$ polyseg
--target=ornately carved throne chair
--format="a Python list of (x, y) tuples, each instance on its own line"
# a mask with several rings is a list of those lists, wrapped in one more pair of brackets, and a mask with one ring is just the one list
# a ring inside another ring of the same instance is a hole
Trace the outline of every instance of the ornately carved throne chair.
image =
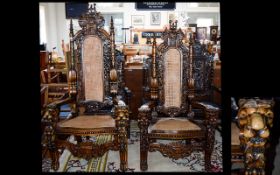
[[(266, 100), (257, 98), (253, 98), (247, 99), (244, 98), (239, 100), (239, 108), (237, 116), (237, 121), (231, 123), (231, 142), (232, 160), (232, 164), (237, 162), (244, 163), (245, 174), (265, 175), (265, 152), (267, 148), (269, 139), (270, 131), (271, 126), (272, 128), (274, 114), (273, 113), (274, 100)], [(241, 168), (241, 172), (243, 171)]]
[[(151, 75), (150, 80), (150, 101), (139, 108), (138, 124), (140, 129), (140, 167), (142, 171), (148, 170), (148, 164), (147, 159), (148, 155), (148, 151), (160, 151), (165, 156), (176, 159), (186, 157), (193, 151), (198, 150), (205, 151), (205, 167), (206, 171), (210, 171), (211, 167), (211, 156), (215, 139), (214, 135), (216, 123), (219, 111), (218, 107), (208, 102), (199, 102), (208, 98), (209, 92), (208, 85), (211, 80), (212, 57), (205, 55), (199, 42), (194, 42), (192, 38), (188, 48), (182, 42), (184, 35), (181, 29), (177, 30), (177, 24), (170, 24), (170, 30), (166, 29), (162, 34), (163, 43), (156, 48), (156, 42), (154, 37), (152, 51)], [(202, 121), (193, 120), (200, 114), (204, 117)], [(157, 142), (160, 140), (172, 140), (168, 144), (161, 142)]]
[[(119, 73), (116, 69), (115, 47), (113, 19), (111, 17), (110, 34), (103, 29), (104, 19), (98, 11), (97, 13), (95, 7), (90, 7), (88, 12), (82, 15), (79, 20), (79, 25), (83, 28), (74, 35), (73, 30), (72, 19), (70, 26), (70, 45), (72, 60), (69, 75), (69, 97), (60, 101), (48, 105), (48, 113), (42, 121), (46, 124), (43, 141), (46, 149), (49, 153), (52, 162), (51, 166), (56, 171), (59, 167), (59, 156), (63, 149), (68, 149), (74, 156), (88, 159), (103, 156), (104, 153), (110, 150), (119, 151), (120, 157), (120, 170), (124, 172), (127, 168), (127, 135), (128, 107), (117, 97), (119, 90), (119, 84), (118, 77)], [(72, 107), (71, 117), (67, 120), (59, 121), (58, 113), (59, 115), (60, 106), (69, 103)], [(90, 136), (100, 135), (102, 134), (109, 135), (113, 135), (113, 140), (103, 144), (94, 143), (90, 141)], [(77, 144), (68, 142), (67, 137), (74, 135)], [(73, 49), (76, 43), (77, 48)]]

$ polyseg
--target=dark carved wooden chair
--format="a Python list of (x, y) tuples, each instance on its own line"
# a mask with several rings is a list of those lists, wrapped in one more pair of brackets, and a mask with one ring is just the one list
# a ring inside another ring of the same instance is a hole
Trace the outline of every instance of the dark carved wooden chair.
[[(211, 156), (214, 144), (215, 136), (215, 128), (219, 112), (219, 108), (207, 100), (211, 100), (211, 78), (213, 70), (213, 57), (205, 52), (198, 41), (194, 41), (193, 35), (188, 47), (181, 43), (184, 35), (181, 29), (177, 29), (177, 23), (170, 23), (170, 29), (166, 29), (162, 34), (163, 43), (156, 48), (156, 42), (154, 37), (152, 50), (151, 75), (149, 82), (150, 88), (144, 87), (150, 90), (150, 101), (139, 108), (138, 124), (140, 129), (140, 167), (142, 171), (148, 170), (148, 164), (147, 159), (148, 155), (148, 151), (160, 151), (165, 156), (176, 159), (185, 157), (193, 151), (198, 150), (205, 151), (205, 167), (206, 171), (210, 171), (211, 167)], [(172, 140), (168, 144), (157, 142), (162, 139), (167, 140)], [(200, 114), (203, 118), (200, 120), (195, 120)]]
[[(48, 114), (42, 119), (46, 126), (43, 139), (43, 150), (47, 150), (52, 161), (51, 167), (56, 171), (59, 167), (59, 155), (66, 147), (74, 156), (88, 159), (101, 156), (106, 152), (110, 150), (119, 151), (120, 155), (120, 170), (124, 172), (127, 168), (127, 133), (128, 109), (124, 102), (120, 100), (119, 95), (121, 85), (118, 79), (120, 74), (115, 56), (115, 47), (113, 19), (111, 17), (110, 34), (103, 29), (104, 19), (94, 6), (89, 8), (88, 12), (82, 15), (79, 20), (79, 24), (82, 28), (74, 36), (72, 20), (70, 26), (70, 47), (72, 59), (69, 74), (69, 94), (67, 98), (55, 102), (47, 106)], [(58, 116), (60, 108), (62, 104), (70, 104), (72, 108), (71, 117), (60, 122)], [(109, 135), (113, 135), (113, 140), (103, 144), (92, 143), (89, 136), (100, 135), (102, 134)], [(67, 141), (70, 135), (74, 135), (77, 145)]]
[(244, 163), (244, 170), (241, 168), (240, 172), (250, 175), (250, 174), (263, 175), (265, 174), (265, 152), (269, 144), (268, 144), (270, 132), (270, 128), (272, 127), (274, 114), (273, 113), (274, 100), (266, 100), (257, 98), (253, 98), (247, 99), (244, 98), (239, 100), (239, 108), (237, 116), (238, 116), (237, 122), (232, 122), (231, 127), (231, 142), (232, 160), (232, 164), (237, 162)]

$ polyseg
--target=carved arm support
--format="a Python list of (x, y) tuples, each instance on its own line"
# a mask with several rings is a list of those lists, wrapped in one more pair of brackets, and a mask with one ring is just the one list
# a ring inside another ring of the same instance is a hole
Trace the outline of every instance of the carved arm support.
[(127, 141), (128, 135), (127, 130), (129, 117), (129, 113), (128, 108), (124, 103), (125, 102), (118, 102), (118, 105), (115, 106), (115, 116), (117, 131), (117, 135), (118, 135), (117, 139), (119, 144), (120, 154), (120, 161), (121, 159), (120, 169), (123, 171), (127, 170), (128, 166), (128, 161), (127, 163), (128, 155), (128, 147), (127, 149), (128, 139)]
[(69, 97), (67, 97), (67, 98), (55, 101), (56, 102), (51, 103), (48, 105), (47, 106), (47, 110), (43, 117), (41, 121), (46, 124), (50, 124), (53, 125), (55, 123), (59, 121), (59, 117), (60, 107), (65, 104), (74, 103), (74, 99)]
[(213, 151), (215, 138), (215, 129), (217, 124), (217, 120), (219, 113), (220, 109), (216, 106), (214, 104), (203, 102), (196, 102), (192, 105), (202, 109), (204, 111), (205, 117), (204, 124), (206, 129), (206, 133), (205, 154), (205, 163), (206, 161), (205, 167), (206, 171), (211, 171), (211, 156)]
[(271, 100), (249, 99), (240, 99), (239, 102), (238, 120), (240, 127), (240, 145), (244, 153), (245, 161), (244, 159), (245, 169), (245, 174), (249, 174), (264, 175), (265, 173), (265, 150), (267, 146), (267, 143), (269, 139), (270, 132), (269, 130), (272, 126), (273, 119), (274, 115), (272, 109), (275, 102)]
[(140, 166), (142, 171), (145, 170), (147, 170), (148, 165), (147, 164), (147, 153), (149, 148), (148, 133), (148, 128), (151, 121), (151, 109), (149, 104), (144, 104), (137, 110), (139, 110), (138, 119), (138, 125), (140, 129)]

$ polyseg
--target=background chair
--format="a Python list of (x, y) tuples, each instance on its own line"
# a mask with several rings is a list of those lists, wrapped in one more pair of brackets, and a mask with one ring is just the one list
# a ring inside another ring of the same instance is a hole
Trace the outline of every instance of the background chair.
[[(177, 22), (173, 23), (170, 22), (170, 30), (166, 29), (162, 34), (163, 43), (156, 48), (156, 42), (154, 37), (152, 50), (151, 77), (145, 77), (149, 78), (150, 88), (150, 101), (139, 108), (138, 124), (140, 129), (140, 167), (142, 171), (148, 170), (148, 165), (147, 161), (148, 151), (159, 151), (165, 156), (176, 159), (185, 157), (195, 150), (205, 151), (205, 167), (206, 171), (210, 171), (211, 167), (211, 156), (213, 149), (215, 139), (214, 134), (219, 112), (219, 108), (213, 104), (204, 101), (210, 100), (211, 93), (210, 91), (212, 71), (213, 71), (212, 64), (213, 57), (205, 52), (199, 42), (192, 38), (188, 49), (182, 42), (184, 35), (181, 29), (177, 30)], [(178, 142), (162, 143), (157, 141), (162, 139), (167, 140), (176, 141)], [(193, 120), (200, 115), (204, 118), (201, 120)]]
[[(118, 95), (120, 85), (119, 79), (120, 72), (116, 70), (118, 66), (115, 56), (115, 39), (113, 20), (111, 17), (110, 30), (110, 34), (103, 29), (104, 21), (103, 16), (96, 10), (95, 5), (90, 7), (87, 13), (83, 14), (79, 19), (79, 24), (82, 28), (74, 36), (72, 19), (70, 23), (70, 49), (72, 58), (69, 73), (69, 95), (68, 97), (50, 104), (47, 107), (47, 113), (42, 120), (46, 124), (43, 140), (43, 150), (49, 154), (52, 161), (51, 167), (56, 171), (59, 167), (59, 150), (68, 149), (74, 156), (88, 159), (101, 156), (107, 151), (112, 150), (120, 152), (120, 170), (124, 172), (127, 168), (127, 132), (128, 108)], [(88, 137), (101, 134), (114, 135), (113, 140), (103, 144), (92, 143)], [(60, 110), (60, 106), (66, 104), (71, 104), (71, 117), (60, 122), (58, 115)], [(74, 135), (77, 144), (70, 143), (67, 139), (70, 135)], [(77, 48), (74, 50), (74, 41)]]
[(243, 162), (245, 170), (245, 174), (250, 174), (265, 175), (265, 164), (266, 160), (265, 156), (265, 152), (269, 144), (268, 144), (270, 132), (270, 128), (272, 127), (274, 114), (272, 110), (274, 105), (274, 100), (266, 100), (257, 98), (253, 98), (247, 99), (244, 98), (239, 100), (238, 121), (231, 124), (232, 133), (231, 140), (232, 159), (232, 163)]

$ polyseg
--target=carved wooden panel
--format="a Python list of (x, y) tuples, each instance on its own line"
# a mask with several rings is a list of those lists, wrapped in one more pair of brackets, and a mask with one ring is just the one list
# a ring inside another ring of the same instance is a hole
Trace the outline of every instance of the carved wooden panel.
[(181, 105), (181, 53), (176, 49), (170, 49), (165, 53), (164, 60), (165, 69), (164, 76), (164, 95), (165, 101), (164, 106), (167, 107), (178, 107), (178, 109)]
[(103, 72), (103, 50), (102, 41), (98, 38), (94, 36), (90, 36), (86, 38), (85, 38), (83, 46), (83, 62), (84, 76), (85, 98), (87, 100), (94, 100), (102, 102), (104, 97), (103, 78), (104, 77)]

